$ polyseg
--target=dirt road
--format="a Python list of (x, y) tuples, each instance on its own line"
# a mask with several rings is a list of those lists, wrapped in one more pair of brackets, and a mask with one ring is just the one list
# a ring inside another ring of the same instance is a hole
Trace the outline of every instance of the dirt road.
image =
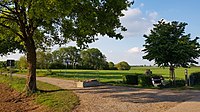
[(196, 97), (200, 95), (200, 91), (196, 91), (186, 90), (182, 91), (172, 90), (167, 90), (147, 89), (143, 89), (127, 87), (111, 86), (106, 85), (106, 86), (93, 87), (83, 88), (76, 88), (75, 85), (75, 81), (44, 77), (38, 77), (37, 80), (43, 81), (51, 84), (56, 85), (64, 89), (68, 89), (72, 90), (79, 96), (80, 100), (80, 105), (73, 111), (76, 112), (156, 112), (164, 112), (174, 107), (183, 102), (191, 99)]

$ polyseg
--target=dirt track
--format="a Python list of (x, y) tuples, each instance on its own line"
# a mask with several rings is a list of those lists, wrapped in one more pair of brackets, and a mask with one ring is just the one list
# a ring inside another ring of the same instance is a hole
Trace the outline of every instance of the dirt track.
[(53, 78), (43, 77), (38, 77), (37, 79), (41, 81), (53, 84), (58, 86), (64, 89), (68, 89), (72, 90), (79, 96), (80, 100), (80, 105), (73, 111), (76, 112), (156, 112), (164, 112), (177, 105), (187, 100), (194, 98), (200, 94), (200, 91), (193, 91), (189, 90), (181, 91), (167, 90), (147, 89), (143, 89), (127, 87), (111, 86), (90, 87), (88, 88), (76, 88), (75, 86), (75, 82), (70, 80), (65, 80)]

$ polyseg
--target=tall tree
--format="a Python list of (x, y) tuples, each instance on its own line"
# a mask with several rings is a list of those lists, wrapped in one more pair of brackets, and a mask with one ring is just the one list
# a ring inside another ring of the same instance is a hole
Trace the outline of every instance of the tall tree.
[(107, 63), (105, 55), (103, 55), (101, 51), (99, 49), (95, 48), (90, 48), (92, 49), (88, 49), (81, 52), (81, 59), (83, 63), (84, 68), (85, 67), (88, 67), (92, 69), (101, 69), (108, 68), (108, 63)]
[(165, 22), (163, 19), (156, 24), (154, 24), (154, 27), (149, 35), (144, 35), (145, 39), (146, 38), (144, 47), (146, 48), (143, 50), (146, 54), (143, 58), (151, 61), (154, 60), (157, 65), (160, 66), (169, 66), (170, 68), (170, 74), (173, 81), (175, 80), (175, 76), (174, 69), (175, 67), (180, 66), (186, 67), (188, 64), (193, 63), (198, 63), (194, 60), (197, 59), (200, 55), (200, 44), (197, 42), (198, 38), (197, 36), (194, 40), (190, 40), (190, 34), (185, 34), (184, 30), (187, 23), (179, 22), (175, 21), (171, 22)]
[(69, 65), (70, 63), (73, 69), (77, 67), (75, 66), (79, 63), (77, 62), (80, 61), (80, 49), (79, 51), (76, 47), (70, 46), (66, 48), (66, 60)]
[(47, 52), (45, 52), (38, 50), (36, 53), (36, 57), (37, 59), (36, 64), (37, 68), (42, 69), (48, 69), (49, 67), (49, 65), (52, 61), (52, 57), (51, 53)]
[(96, 41), (95, 35), (101, 34), (102, 35), (107, 35), (110, 37), (114, 37), (117, 39), (121, 39), (124, 37), (116, 31), (125, 31), (126, 29), (121, 25), (119, 17), (123, 16), (122, 11), (127, 9), (132, 3), (127, 0), (64, 0), (0, 0), (0, 32), (1, 36), (0, 41), (5, 40), (12, 40), (11, 43), (17, 43), (15, 44), (8, 44), (11, 45), (6, 52), (4, 48), (0, 53), (3, 54), (7, 54), (7, 52), (11, 52), (17, 49), (21, 49), (21, 47), (11, 47), (17, 45), (23, 45), (27, 56), (28, 67), (27, 84), (27, 92), (36, 92), (36, 49), (39, 47), (45, 48), (52, 45), (57, 44), (64, 44), (70, 41), (76, 41), (78, 46), (83, 47), (89, 43)]
[(68, 68), (70, 66), (73, 68), (77, 67), (76, 66), (76, 65), (80, 59), (80, 50), (75, 47), (71, 46), (67, 47), (60, 48), (59, 50), (57, 50), (53, 51), (52, 53), (54, 62), (67, 64)]

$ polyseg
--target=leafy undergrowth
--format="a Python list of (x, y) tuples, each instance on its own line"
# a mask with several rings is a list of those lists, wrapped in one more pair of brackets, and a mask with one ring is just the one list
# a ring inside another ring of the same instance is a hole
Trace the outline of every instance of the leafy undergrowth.
[[(72, 110), (75, 106), (79, 104), (79, 100), (78, 98), (72, 91), (64, 90), (56, 86), (42, 82), (37, 81), (37, 85), (38, 89), (37, 93), (33, 94), (35, 98), (34, 97), (34, 101), (38, 104), (44, 105), (45, 106), (51, 110), (52, 112), (56, 111), (57, 112), (67, 112), (72, 111)], [(11, 88), (13, 88), (19, 92), (23, 92), (24, 90), (26, 80), (23, 78), (13, 77), (11, 78), (7, 76), (0, 76), (0, 83), (4, 83), (8, 84)]]

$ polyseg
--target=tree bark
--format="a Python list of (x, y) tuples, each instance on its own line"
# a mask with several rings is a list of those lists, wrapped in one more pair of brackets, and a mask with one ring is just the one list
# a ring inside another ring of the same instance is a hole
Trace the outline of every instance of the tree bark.
[(27, 80), (26, 85), (26, 89), (27, 93), (32, 93), (36, 92), (37, 89), (36, 84), (36, 49), (34, 41), (32, 38), (27, 38), (27, 40), (25, 42), (25, 46), (27, 51), (27, 55), (28, 69)]
[(175, 74), (174, 70), (175, 70), (173, 65), (170, 65), (169, 71), (170, 69), (170, 74), (173, 85), (175, 85)]

